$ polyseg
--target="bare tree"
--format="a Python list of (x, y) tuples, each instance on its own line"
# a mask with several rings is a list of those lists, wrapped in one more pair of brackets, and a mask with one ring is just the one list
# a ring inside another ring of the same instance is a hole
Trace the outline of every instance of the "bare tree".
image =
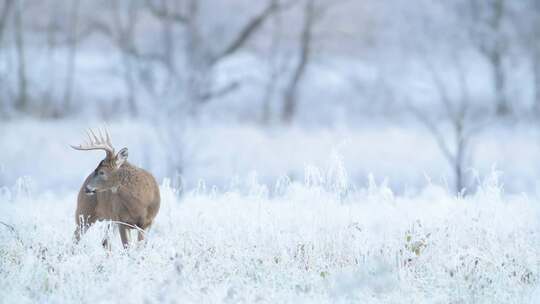
[(137, 63), (149, 60), (150, 55), (142, 54), (135, 44), (136, 30), (137, 22), (139, 18), (140, 2), (135, 0), (125, 2), (125, 8), (122, 1), (115, 1), (107, 2), (111, 11), (112, 16), (109, 20), (102, 18), (98, 18), (102, 15), (92, 15), (86, 23), (85, 27), (80, 30), (78, 36), (79, 41), (91, 36), (93, 34), (98, 34), (110, 40), (118, 50), (122, 67), (122, 78), (124, 82), (126, 94), (125, 99), (129, 112), (133, 116), (137, 116), (139, 111), (137, 100)]
[(16, 1), (14, 13), (14, 33), (15, 45), (17, 56), (17, 68), (18, 90), (18, 94), (16, 104), (16, 109), (20, 111), (28, 111), (28, 93), (27, 86), (26, 63), (25, 46), (24, 33), (25, 31), (23, 23), (23, 1)]
[(281, 115), (282, 122), (290, 123), (296, 114), (298, 105), (300, 86), (306, 74), (307, 69), (312, 61), (314, 50), (313, 46), (314, 42), (314, 33), (316, 25), (324, 18), (325, 14), (329, 12), (331, 7), (341, 3), (343, 1), (337, 1), (325, 3), (314, 0), (304, 0), (302, 11), (302, 25), (299, 37), (299, 43), (297, 60), (292, 69), (291, 76), (285, 87), (283, 94), (283, 107)]
[(283, 63), (279, 54), (279, 49), (282, 43), (283, 37), (282, 17), (280, 13), (276, 13), (273, 18), (270, 41), (270, 45), (267, 57), (267, 61), (270, 69), (267, 81), (264, 90), (262, 101), (261, 123), (266, 124), (270, 122), (272, 113), (271, 104), (272, 100), (275, 96), (276, 90), (278, 85), (279, 77), (284, 74), (286, 67)]
[(176, 63), (175, 56), (177, 48), (174, 34), (175, 34), (175, 25), (185, 25), (190, 21), (187, 13), (183, 11), (182, 2), (166, 0), (160, 0), (158, 5), (152, 0), (146, 0), (145, 3), (148, 10), (152, 15), (160, 20), (162, 25), (163, 54), (155, 56), (154, 57), (159, 59), (163, 65), (168, 71), (170, 76), (176, 76)]
[(526, 40), (529, 44), (529, 48), (531, 56), (533, 76), (534, 94), (534, 109), (537, 114), (540, 114), (540, 1), (530, 1), (530, 10), (531, 16), (529, 20), (530, 22), (530, 29), (526, 38)]
[[(3, 40), (7, 22), (8, 18), (13, 7), (14, 0), (5, 0), (2, 7), (2, 11), (0, 13), (0, 46), (3, 42)], [(4, 98), (0, 97), (0, 116), (4, 115), (7, 110), (6, 107)]]
[(509, 48), (510, 43), (504, 31), (504, 27), (508, 12), (508, 4), (507, 0), (469, 0), (469, 6), (465, 8), (469, 10), (471, 14), (470, 32), (473, 44), (477, 46), (478, 52), (485, 57), (491, 68), (494, 87), (496, 112), (497, 115), (502, 116), (510, 114), (511, 108), (506, 95), (506, 79), (504, 65), (504, 60)]
[(302, 29), (299, 41), (300, 43), (299, 50), (298, 61), (292, 72), (292, 76), (284, 92), (284, 103), (282, 115), (282, 120), (287, 123), (290, 123), (296, 113), (298, 100), (298, 87), (303, 78), (312, 55), (313, 28), (315, 23), (316, 13), (314, 0), (306, 0), (303, 11), (303, 22)]
[[(467, 72), (460, 60), (454, 56), (452, 65), (455, 69), (455, 77), (458, 83), (457, 89), (450, 85), (447, 80), (443, 80), (441, 73), (437, 67), (431, 62), (426, 54), (423, 58), (427, 70), (437, 94), (436, 98), (442, 107), (443, 111), (443, 117), (436, 117), (437, 113), (432, 113), (410, 105), (410, 110), (429, 131), (435, 140), (444, 157), (452, 169), (455, 178), (454, 187), (456, 194), (462, 194), (467, 184), (466, 178), (464, 174), (465, 168), (470, 165), (469, 156), (473, 136), (477, 134), (487, 124), (479, 119), (477, 113), (473, 113), (472, 99), (467, 79)], [(450, 130), (444, 129), (444, 125), (450, 125)]]
[(80, 0), (72, 0), (71, 5), (69, 26), (68, 33), (69, 38), (68, 40), (69, 48), (67, 60), (67, 65), (65, 85), (64, 89), (63, 106), (63, 112), (65, 113), (70, 112), (74, 86), (76, 67), (75, 68), (78, 43), (79, 14)]
[(8, 18), (13, 6), (14, 0), (5, 0), (3, 4), (2, 10), (0, 13), (0, 43), (3, 39), (3, 37), (5, 30)]
[[(60, 45), (64, 42), (62, 34), (66, 34), (68, 38), (70, 30), (67, 26), (62, 29), (62, 10), (61, 12), (62, 3), (56, 2), (52, 3), (47, 3), (50, 11), (45, 28), (37, 28), (36, 31), (39, 35), (45, 32), (46, 40), (46, 54), (48, 62), (54, 62), (56, 52), (60, 49)], [(50, 69), (46, 81), (46, 89), (40, 94), (40, 98), (45, 106), (40, 109), (44, 110), (47, 109), (54, 116), (59, 116), (68, 112), (62, 110), (63, 105), (65, 102), (63, 99), (61, 104), (54, 103), (55, 97), (55, 89), (59, 86), (57, 74), (61, 72), (56, 69)], [(68, 83), (67, 77), (62, 85), (66, 86)], [(66, 67), (65, 72), (69, 71)], [(64, 90), (67, 90), (65, 86), (64, 88)]]
[[(168, 68), (169, 72), (178, 77), (185, 77), (185, 89), (189, 103), (189, 112), (196, 114), (200, 106), (211, 100), (229, 93), (238, 88), (239, 83), (233, 82), (218, 88), (214, 88), (212, 70), (223, 60), (236, 53), (245, 46), (250, 39), (255, 35), (270, 16), (284, 7), (276, 0), (268, 0), (262, 9), (251, 17), (232, 37), (224, 46), (216, 49), (212, 47), (214, 38), (203, 36), (201, 26), (205, 24), (201, 12), (200, 0), (188, 0), (183, 7), (174, 6), (175, 2), (162, 1), (157, 4), (151, 0), (147, 0), (146, 4), (149, 12), (163, 23), (163, 40), (165, 53), (160, 56)], [(177, 69), (174, 63), (174, 51), (176, 47), (172, 38), (173, 23), (182, 26), (185, 35), (184, 52), (187, 66), (184, 75), (177, 75)]]
[(532, 2), (531, 30), (530, 35), (528, 40), (531, 44), (530, 49), (532, 65), (533, 76), (534, 96), (534, 107), (535, 113), (540, 114), (540, 2), (536, 1)]
[[(237, 88), (240, 84), (233, 82), (214, 90), (205, 90), (204, 88), (212, 87), (207, 84), (212, 82), (210, 76), (206, 74), (217, 64), (224, 59), (235, 53), (246, 45), (251, 38), (262, 26), (267, 19), (282, 8), (277, 0), (269, 0), (267, 3), (259, 12), (249, 19), (225, 46), (216, 52), (203, 51), (195, 53), (200, 46), (200, 38), (196, 36), (197, 30), (192, 28), (191, 32), (195, 34), (188, 44), (188, 49), (187, 54), (192, 60), (188, 61), (195, 64), (192, 68), (192, 72), (194, 76), (190, 81), (195, 91), (192, 97), (195, 103), (195, 107), (210, 100), (224, 95)], [(201, 53), (204, 57), (198, 57)]]
[(511, 7), (511, 14), (510, 18), (517, 29), (518, 38), (518, 42), (524, 52), (530, 61), (530, 65), (532, 76), (533, 94), (533, 110), (536, 115), (540, 115), (540, 2), (535, 0), (524, 0), (516, 3)]
[(138, 114), (137, 98), (136, 86), (134, 57), (136, 57), (137, 51), (135, 45), (135, 31), (138, 15), (137, 15), (139, 7), (138, 1), (128, 1), (126, 11), (125, 23), (122, 19), (122, 11), (117, 1), (112, 1), (113, 9), (113, 22), (114, 26), (113, 30), (115, 33), (117, 45), (120, 50), (120, 54), (123, 65), (123, 76), (126, 87), (126, 99), (131, 116), (137, 116)]

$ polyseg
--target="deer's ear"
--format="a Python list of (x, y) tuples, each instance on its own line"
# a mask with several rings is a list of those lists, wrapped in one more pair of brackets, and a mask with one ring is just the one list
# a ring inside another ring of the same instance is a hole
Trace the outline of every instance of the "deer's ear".
[(128, 156), (128, 150), (127, 148), (123, 148), (117, 153), (116, 158), (116, 165), (117, 169), (127, 160)]

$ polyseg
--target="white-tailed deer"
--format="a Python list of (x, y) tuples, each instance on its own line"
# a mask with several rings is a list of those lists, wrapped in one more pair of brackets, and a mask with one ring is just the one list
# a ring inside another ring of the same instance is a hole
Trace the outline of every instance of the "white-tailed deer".
[[(144, 232), (152, 223), (160, 208), (160, 197), (159, 188), (154, 178), (150, 173), (127, 162), (128, 152), (127, 148), (123, 148), (116, 154), (111, 142), (110, 136), (107, 130), (94, 132), (90, 129), (87, 133), (89, 141), (81, 145), (71, 147), (77, 150), (102, 150), (106, 151), (106, 157), (99, 163), (97, 167), (85, 180), (79, 192), (77, 201), (76, 218), (77, 227), (74, 234), (75, 240), (79, 241), (82, 234), (94, 223), (99, 220), (109, 220), (118, 225), (121, 239), (123, 246), (127, 247), (129, 243), (128, 237), (130, 229), (138, 229), (138, 241), (144, 240)], [(109, 249), (108, 237), (104, 238), (103, 245)]]

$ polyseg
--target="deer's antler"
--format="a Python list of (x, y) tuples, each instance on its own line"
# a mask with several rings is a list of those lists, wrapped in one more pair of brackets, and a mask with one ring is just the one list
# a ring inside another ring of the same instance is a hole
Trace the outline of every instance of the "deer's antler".
[(104, 135), (102, 134), (102, 130), (98, 128), (97, 132), (99, 136), (97, 136), (91, 128), (86, 131), (87, 138), (88, 136), (88, 141), (84, 142), (84, 143), (77, 146), (71, 145), (72, 148), (78, 150), (103, 150), (107, 153), (107, 158), (112, 159), (115, 151), (113, 145), (112, 145), (110, 136), (107, 130), (104, 127), (103, 131)]

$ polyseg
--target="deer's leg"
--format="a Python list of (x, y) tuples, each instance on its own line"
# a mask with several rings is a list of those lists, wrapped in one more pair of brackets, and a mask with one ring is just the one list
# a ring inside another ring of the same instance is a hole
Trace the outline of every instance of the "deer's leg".
[(107, 227), (106, 230), (105, 235), (102, 242), (102, 246), (106, 249), (110, 251), (111, 251), (112, 248), (110, 242), (110, 237), (112, 226), (110, 223), (106, 225), (108, 226)]
[(140, 242), (144, 241), (145, 235), (144, 237), (144, 232), (140, 230), (139, 229), (137, 233), (138, 233), (137, 241), (138, 240)]
[(110, 243), (109, 242), (108, 237), (105, 237), (102, 242), (102, 245), (104, 249), (106, 249), (110, 251), (111, 249)]
[(129, 232), (128, 228), (123, 225), (120, 225), (119, 228), (120, 235), (123, 247), (126, 248), (128, 248), (129, 244), (129, 238), (128, 234)]
[(138, 226), (137, 232), (138, 234), (138, 241), (141, 242), (145, 240), (146, 233), (150, 230), (151, 226), (152, 225), (146, 225), (144, 226)]
[(83, 229), (84, 228), (79, 225), (78, 224), (74, 232), (73, 239), (76, 244), (80, 241), (81, 236), (84, 232)]
[(85, 219), (84, 215), (80, 215), (77, 219), (77, 224), (73, 237), (75, 243), (79, 242), (82, 236), (95, 221), (92, 217), (88, 217)]
[(132, 229), (126, 229), (127, 233), (126, 231), (127, 235), (128, 243), (131, 243), (132, 241)]

